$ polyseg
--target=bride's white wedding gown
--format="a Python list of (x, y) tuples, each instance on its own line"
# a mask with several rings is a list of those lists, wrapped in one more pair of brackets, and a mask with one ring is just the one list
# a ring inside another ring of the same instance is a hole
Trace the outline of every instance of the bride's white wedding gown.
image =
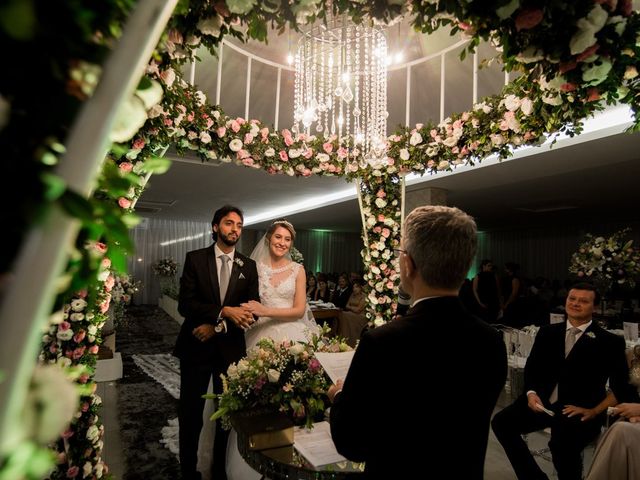
[[(261, 303), (267, 307), (280, 308), (289, 308), (293, 306), (296, 287), (296, 279), (302, 265), (295, 262), (291, 262), (280, 268), (274, 269), (263, 263), (258, 263), (259, 285)], [(248, 350), (254, 347), (261, 338), (271, 338), (277, 343), (285, 339), (296, 341), (306, 341), (313, 333), (317, 333), (319, 329), (308, 306), (302, 317), (298, 319), (285, 320), (268, 317), (261, 317), (245, 334), (246, 346)], [(227, 452), (227, 462), (226, 467), (228, 480), (259, 480), (261, 476), (247, 465), (238, 452), (236, 431), (232, 430), (230, 435)]]

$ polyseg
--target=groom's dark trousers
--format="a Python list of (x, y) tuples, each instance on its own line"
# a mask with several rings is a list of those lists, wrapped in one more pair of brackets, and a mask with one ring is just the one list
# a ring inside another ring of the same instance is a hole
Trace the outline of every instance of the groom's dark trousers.
[[(216, 325), (223, 306), (237, 306), (250, 300), (259, 300), (258, 287), (258, 277), (255, 262), (236, 251), (230, 277), (229, 284), (224, 301), (220, 300), (219, 285), (214, 246), (187, 253), (181, 278), (178, 311), (185, 317), (176, 344), (174, 355), (180, 359), (180, 396), (178, 409), (179, 427), (180, 461), (183, 479), (200, 479), (197, 467), (198, 442), (203, 423), (204, 400), (201, 396), (207, 392), (209, 380), (213, 379), (214, 392), (222, 393), (220, 374), (225, 373), (230, 364), (239, 360), (246, 354), (244, 331), (227, 320), (227, 332), (216, 335), (208, 341), (202, 342), (193, 335), (193, 330), (204, 323)], [(212, 480), (225, 480), (225, 461), (228, 432), (223, 430), (217, 421), (213, 455)]]

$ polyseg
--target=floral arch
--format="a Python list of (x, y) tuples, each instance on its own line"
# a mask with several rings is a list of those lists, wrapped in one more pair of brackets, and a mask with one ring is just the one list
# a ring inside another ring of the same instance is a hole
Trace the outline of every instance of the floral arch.
[[(357, 151), (340, 149), (336, 139), (294, 134), (287, 130), (276, 132), (257, 120), (228, 117), (179, 75), (179, 66), (192, 57), (200, 44), (213, 51), (226, 34), (244, 38), (237, 25), (247, 24), (247, 37), (265, 41), (268, 23), (282, 29), (287, 23), (295, 27), (325, 17), (324, 0), (286, 3), (250, 0), (207, 1), (180, 2), (134, 96), (128, 101), (111, 137), (114, 144), (97, 181), (98, 185), (92, 198), (66, 188), (65, 179), (51, 175), (50, 168), (64, 151), (61, 128), (39, 129), (37, 147), (30, 144), (17, 153), (39, 161), (28, 173), (44, 180), (32, 180), (40, 192), (33, 209), (52, 202), (83, 222), (65, 273), (66, 286), (58, 296), (40, 357), (43, 362), (72, 367), (75, 380), (82, 388), (79, 413), (64, 439), (58, 440), (59, 462), (51, 478), (83, 476), (101, 477), (105, 470), (100, 457), (101, 435), (92, 375), (99, 330), (110, 302), (114, 271), (124, 271), (129, 243), (126, 230), (134, 223), (133, 208), (149, 174), (161, 172), (169, 165), (160, 157), (168, 145), (197, 152), (205, 161), (213, 158), (287, 175), (339, 175), (359, 180), (366, 226), (364, 259), (371, 293), (368, 315), (378, 325), (390, 317), (398, 275), (390, 254), (399, 237), (402, 176), (408, 172), (435, 173), (462, 164), (473, 164), (494, 153), (505, 159), (514, 146), (539, 144), (549, 133), (580, 133), (582, 120), (609, 103), (630, 104), (635, 116), (634, 130), (639, 128), (640, 88), (636, 58), (640, 54), (639, 17), (628, 1), (547, 2), (543, 8), (521, 5), (519, 0), (487, 2), (377, 2), (335, 1), (332, 7), (359, 22), (369, 17), (388, 23), (401, 15), (410, 15), (416, 28), (428, 34), (444, 24), (470, 36), (470, 52), (483, 38), (499, 44), (505, 68), (523, 73), (499, 95), (483, 99), (472, 110), (455, 114), (440, 123), (402, 128), (388, 137), (388, 158), (375, 164), (364, 162)], [(110, 49), (127, 14), (125, 2), (108, 3), (100, 15), (88, 15), (85, 6), (69, 7), (73, 25), (66, 43), (79, 42), (81, 48), (63, 50), (58, 58), (64, 74), (53, 68), (51, 88), (72, 106), (90, 97), (100, 74), (101, 56)], [(28, 92), (13, 84), (3, 103), (15, 106), (2, 136), (25, 129), (25, 120), (12, 113), (19, 107), (29, 111)], [(0, 454), (8, 466), (15, 445), (3, 446)], [(13, 42), (24, 42), (19, 32), (2, 27)], [(20, 391), (9, 398), (25, 397)], [(63, 120), (71, 126), (72, 115)]]

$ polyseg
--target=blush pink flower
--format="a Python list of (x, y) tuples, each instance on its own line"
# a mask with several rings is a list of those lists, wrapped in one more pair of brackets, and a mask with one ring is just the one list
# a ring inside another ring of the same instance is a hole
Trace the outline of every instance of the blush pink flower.
[(124, 197), (120, 197), (118, 200), (118, 204), (120, 207), (125, 209), (130, 208), (132, 202), (128, 199)]
[(325, 153), (329, 154), (333, 151), (333, 147), (332, 143), (328, 142), (327, 142), (323, 144), (323, 149), (325, 152)]
[(233, 120), (231, 123), (230, 128), (236, 133), (240, 130), (241, 126), (237, 121)]
[(538, 25), (542, 20), (544, 16), (543, 10), (535, 8), (526, 8), (521, 10), (519, 14), (516, 16), (515, 23), (516, 29), (517, 31), (531, 29)]
[(281, 161), (286, 162), (288, 161), (288, 155), (286, 151), (282, 150), (279, 152), (279, 156), (281, 160)]
[(132, 147), (135, 149), (143, 149), (145, 145), (146, 144), (144, 139), (139, 137), (134, 140)]
[(123, 162), (119, 164), (118, 167), (123, 173), (127, 173), (131, 172), (133, 168), (133, 164), (130, 162)]

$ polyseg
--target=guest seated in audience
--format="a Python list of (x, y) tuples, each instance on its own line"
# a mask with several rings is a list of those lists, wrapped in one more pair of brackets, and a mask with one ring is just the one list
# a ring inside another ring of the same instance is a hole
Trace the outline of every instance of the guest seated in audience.
[[(554, 465), (560, 480), (577, 480), (582, 478), (582, 449), (597, 437), (605, 418), (605, 410), (619, 399), (624, 400), (635, 396), (628, 382), (629, 371), (625, 355), (625, 340), (605, 330), (592, 321), (592, 314), (600, 299), (593, 285), (584, 282), (573, 286), (567, 297), (566, 304), (567, 322), (543, 326), (538, 332), (524, 371), (525, 392), (514, 403), (495, 415), (492, 424), (496, 436), (502, 445), (519, 479), (548, 479), (535, 460), (521, 435), (551, 427), (551, 437), (549, 443)], [(607, 394), (607, 379), (615, 397)]]
[(363, 290), (363, 280), (356, 280), (353, 284), (353, 290), (345, 306), (345, 310), (351, 312), (355, 313), (360, 314), (364, 313), (366, 305), (366, 297)]
[(352, 288), (348, 281), (346, 273), (342, 273), (338, 278), (338, 282), (336, 287), (333, 291), (331, 295), (331, 301), (337, 308), (344, 309), (350, 296), (352, 292)]
[(366, 296), (363, 290), (363, 282), (357, 279), (353, 286), (353, 291), (350, 296), (343, 312), (340, 312), (338, 320), (337, 334), (345, 338), (348, 344), (354, 348), (360, 338), (363, 331), (366, 327), (368, 322), (364, 314), (366, 306)]
[(317, 290), (317, 284), (316, 277), (312, 274), (310, 273), (307, 280), (307, 289), (306, 294), (308, 299), (314, 299), (316, 290)]
[[(414, 299), (413, 304), (405, 316), (364, 333), (344, 381), (330, 387), (328, 394), (333, 403), (330, 412), (331, 433), (338, 452), (350, 459), (366, 462), (364, 479), (406, 479), (429, 478), (429, 470), (446, 459), (459, 458), (455, 465), (450, 465), (458, 479), (482, 480), (490, 418), (505, 381), (507, 369), (506, 349), (501, 335), (493, 328), (467, 312), (460, 304), (457, 294), (476, 253), (477, 232), (474, 220), (459, 209), (441, 206), (424, 206), (414, 210), (405, 219), (401, 248), (396, 250), (399, 257), (402, 288)], [(437, 441), (427, 445), (415, 437), (436, 435)], [(444, 394), (424, 395), (425, 384)]]
[(329, 302), (330, 300), (330, 292), (327, 281), (327, 277), (323, 274), (318, 274), (318, 285), (314, 295), (311, 299), (316, 301)]
[(622, 418), (612, 425), (605, 433), (601, 439), (594, 454), (592, 464), (586, 480), (628, 480), (640, 478), (640, 403), (623, 403), (614, 408), (614, 413)]
[[(605, 433), (600, 440), (594, 455), (590, 470), (585, 480), (626, 480), (640, 478), (640, 417), (640, 398), (636, 398), (633, 403), (620, 403), (613, 410), (613, 414), (621, 419), (612, 425)], [(640, 390), (640, 346), (635, 346), (633, 350), (629, 352), (630, 360), (630, 384)]]

